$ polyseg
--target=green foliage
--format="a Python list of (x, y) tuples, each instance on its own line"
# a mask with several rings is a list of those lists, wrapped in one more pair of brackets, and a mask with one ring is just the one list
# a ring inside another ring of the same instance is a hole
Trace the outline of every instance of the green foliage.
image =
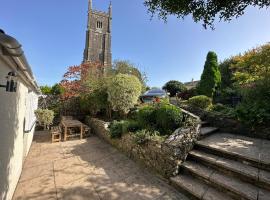
[(254, 84), (247, 88), (243, 89), (243, 102), (236, 108), (236, 112), (239, 119), (243, 121), (252, 125), (269, 125), (270, 117), (270, 73), (267, 73), (263, 79), (259, 80), (257, 80)]
[(234, 108), (227, 106), (226, 106), (222, 104), (218, 103), (219, 104), (212, 105), (210, 108), (211, 111), (220, 113), (227, 117), (234, 118), (236, 117), (236, 113)]
[(152, 130), (158, 130), (161, 134), (162, 135), (168, 135), (170, 134), (176, 129), (182, 125), (182, 121), (183, 117), (181, 110), (177, 107), (164, 101), (159, 103), (151, 105), (145, 106), (139, 109), (137, 117), (137, 119), (141, 127), (145, 129)]
[(163, 86), (162, 90), (163, 89), (170, 93), (170, 97), (172, 97), (176, 96), (177, 93), (180, 93), (186, 91), (187, 89), (184, 84), (178, 81), (174, 80), (168, 82)]
[(128, 127), (128, 121), (127, 121), (121, 120), (123, 121), (114, 121), (111, 123), (109, 127), (110, 131), (111, 138), (121, 138), (122, 134), (127, 133)]
[(209, 52), (205, 63), (204, 70), (201, 77), (201, 80), (197, 88), (198, 92), (200, 95), (204, 95), (212, 98), (216, 90), (220, 85), (221, 81), (221, 76), (218, 65), (217, 57), (216, 53), (212, 52)]
[(240, 95), (238, 89), (234, 88), (228, 88), (230, 87), (223, 89), (222, 90), (218, 92), (220, 93), (218, 95), (214, 96), (214, 101), (215, 103), (219, 103), (227, 105), (231, 105), (232, 103), (232, 98), (235, 97), (239, 97)]
[(146, 91), (146, 87), (147, 78), (146, 74), (140, 71), (137, 66), (130, 62), (131, 61), (121, 60), (116, 60), (113, 65), (112, 68), (111, 74), (115, 75), (120, 74), (124, 74), (136, 76), (138, 78), (142, 85), (142, 90), (143, 92)]
[(63, 94), (64, 90), (63, 87), (60, 86), (60, 84), (56, 84), (51, 87), (46, 85), (45, 86), (41, 86), (40, 88), (43, 95), (55, 95), (57, 96)]
[(45, 129), (50, 125), (52, 124), (54, 117), (54, 112), (52, 110), (44, 109), (37, 109), (35, 112), (36, 117), (39, 124), (44, 126), (44, 130)]
[(135, 132), (141, 129), (141, 128), (140, 124), (136, 121), (132, 120), (124, 120), (118, 121), (114, 120), (110, 125), (109, 127), (111, 136), (113, 138), (120, 138), (124, 133), (131, 132)]
[(108, 99), (114, 111), (119, 111), (120, 113), (127, 114), (130, 110), (136, 104), (141, 93), (142, 86), (138, 78), (132, 75), (122, 74), (118, 74), (112, 78), (109, 85), (108, 86)]
[(226, 105), (225, 107), (223, 104), (218, 103), (211, 106), (211, 108), (212, 111), (220, 112), (225, 109), (226, 109)]
[(155, 109), (153, 106), (149, 105), (145, 106), (139, 109), (139, 110), (137, 114), (137, 120), (141, 126), (145, 128), (148, 127), (154, 126), (156, 122)]
[(95, 90), (91, 93), (87, 95), (82, 95), (80, 99), (80, 105), (82, 109), (83, 110), (87, 113), (92, 114), (90, 115), (95, 115), (103, 110), (107, 110), (109, 106), (107, 90), (102, 90), (98, 89), (96, 90)]
[(250, 84), (265, 77), (270, 70), (270, 43), (258, 47), (250, 50), (246, 52), (242, 55), (235, 56), (236, 63), (233, 65), (231, 65), (231, 69), (234, 71), (233, 76), (233, 82), (234, 80), (236, 86), (238, 86), (242, 87), (243, 85)]
[(128, 121), (127, 130), (130, 132), (135, 132), (141, 129), (141, 127), (140, 123), (134, 120), (130, 120)]
[(160, 104), (156, 106), (156, 115), (155, 113), (156, 119), (156, 125), (161, 135), (166, 135), (171, 134), (171, 133), (182, 125), (182, 121), (183, 117), (181, 110), (177, 107), (171, 104)]
[(44, 86), (40, 86), (40, 89), (43, 95), (50, 95), (52, 90), (52, 87), (46, 85)]
[(96, 115), (96, 114), (104, 111), (107, 117), (111, 118), (110, 113), (110, 103), (108, 100), (108, 86), (110, 83), (110, 78), (106, 77), (100, 77), (98, 78), (94, 75), (90, 74), (87, 78), (84, 83), (84, 87), (88, 89), (86, 91), (85, 93), (80, 95), (80, 105), (83, 111), (92, 115)]
[(51, 90), (51, 94), (54, 95), (59, 96), (57, 95), (62, 95), (64, 93), (64, 89), (60, 84), (56, 84), (52, 86)]
[(207, 109), (210, 105), (211, 107), (212, 101), (212, 99), (208, 97), (203, 95), (201, 95), (193, 97), (188, 100), (188, 105), (195, 107), (197, 107), (203, 109)]
[(237, 65), (237, 59), (234, 57), (230, 57), (232, 58), (227, 59), (220, 63), (219, 67), (221, 75), (221, 88), (222, 90), (228, 88), (232, 88), (233, 86), (233, 82), (232, 77), (233, 79), (233, 73), (232, 68), (236, 63)]
[(190, 98), (198, 95), (197, 93), (197, 89), (195, 88), (191, 88), (191, 89), (183, 91), (183, 92), (177, 94), (177, 97), (183, 100), (188, 100)]
[(149, 141), (154, 139), (155, 141), (158, 137), (158, 140), (160, 140), (159, 135), (160, 135), (158, 131), (153, 131), (144, 129), (142, 130), (137, 131), (134, 135), (134, 139), (136, 143), (142, 145), (148, 142)]
[(234, 18), (236, 18), (244, 14), (245, 9), (250, 6), (256, 6), (260, 8), (266, 8), (270, 6), (269, 1), (261, 0), (256, 0), (234, 1), (220, 1), (206, 0), (202, 1), (194, 0), (185, 1), (173, 0), (145, 0), (145, 5), (148, 9), (148, 10), (153, 16), (156, 12), (161, 19), (167, 20), (168, 15), (175, 15), (179, 18), (182, 19), (186, 17), (191, 15), (195, 23), (202, 22), (204, 27), (206, 28), (209, 26), (214, 29), (214, 21), (218, 19), (222, 21), (229, 21)]

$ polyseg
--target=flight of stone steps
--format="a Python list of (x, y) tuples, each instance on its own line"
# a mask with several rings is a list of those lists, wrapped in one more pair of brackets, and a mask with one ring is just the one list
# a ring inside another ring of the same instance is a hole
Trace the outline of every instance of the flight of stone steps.
[(202, 123), (201, 138), (196, 144), (194, 148), (189, 154), (186, 161), (182, 165), (179, 175), (171, 178), (172, 184), (178, 189), (186, 194), (193, 199), (216, 200), (228, 200), (232, 199), (237, 200), (270, 200), (270, 141), (267, 140), (257, 139), (225, 133), (218, 132), (218, 129), (213, 127), (207, 127), (208, 123)]

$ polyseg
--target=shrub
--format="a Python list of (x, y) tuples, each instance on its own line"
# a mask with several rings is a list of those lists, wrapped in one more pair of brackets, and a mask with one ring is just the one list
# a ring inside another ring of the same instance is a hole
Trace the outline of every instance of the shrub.
[(141, 125), (136, 121), (132, 120), (133, 121), (128, 121), (127, 130), (127, 131), (131, 132), (135, 132), (141, 129)]
[(149, 105), (145, 106), (139, 109), (138, 113), (137, 114), (137, 120), (141, 126), (145, 128), (150, 127), (154, 125), (155, 125), (156, 121), (155, 112), (155, 108), (153, 106)]
[(110, 131), (111, 138), (121, 138), (122, 134), (127, 132), (128, 126), (128, 122), (126, 121), (121, 120), (123, 121), (113, 121), (110, 125), (109, 127)]
[(183, 99), (184, 100), (188, 100), (188, 99), (193, 97), (197, 95), (197, 91), (196, 88), (191, 88), (191, 89), (181, 92), (177, 94), (177, 97)]
[(172, 133), (173, 131), (181, 126), (183, 117), (181, 110), (181, 109), (173, 105), (169, 104), (160, 104), (156, 106), (156, 115), (155, 113), (156, 119), (156, 125), (161, 135), (167, 135)]
[(210, 110), (216, 112), (220, 113), (226, 116), (227, 117), (235, 118), (236, 117), (236, 113), (234, 108), (227, 106), (226, 106), (222, 104), (219, 103), (211, 106), (210, 105)]
[(226, 110), (226, 106), (222, 105), (224, 104), (217, 103), (217, 104), (212, 105), (210, 110), (213, 111), (220, 112), (224, 110), (225, 108)]
[(203, 109), (205, 109), (209, 107), (212, 103), (211, 97), (210, 99), (209, 97), (202, 95), (197, 96), (193, 97), (188, 100), (188, 105), (189, 105), (193, 107), (197, 107)]
[(239, 119), (243, 121), (252, 125), (265, 125), (269, 126), (270, 116), (270, 73), (266, 73), (262, 79), (257, 81), (252, 85), (245, 89), (241, 89), (243, 90), (242, 95), (243, 93), (243, 102), (236, 108), (236, 112)]
[(113, 110), (118, 111), (123, 114), (127, 114), (130, 110), (136, 104), (141, 93), (142, 87), (142, 85), (137, 77), (132, 75), (122, 74), (118, 74), (112, 78), (110, 83), (108, 86), (108, 99), (113, 109)]
[(144, 129), (143, 130), (137, 131), (134, 135), (134, 139), (136, 143), (141, 145), (144, 144), (150, 140), (159, 136), (159, 132), (157, 131), (152, 131)]
[(220, 85), (221, 81), (221, 75), (219, 70), (217, 57), (216, 53), (212, 52), (209, 52), (205, 63), (203, 72), (201, 76), (201, 80), (197, 88), (199, 94), (204, 95), (212, 98), (216, 90)]
[(44, 109), (37, 109), (35, 112), (36, 117), (39, 124), (44, 126), (44, 130), (50, 125), (52, 124), (54, 117), (54, 112), (52, 110)]

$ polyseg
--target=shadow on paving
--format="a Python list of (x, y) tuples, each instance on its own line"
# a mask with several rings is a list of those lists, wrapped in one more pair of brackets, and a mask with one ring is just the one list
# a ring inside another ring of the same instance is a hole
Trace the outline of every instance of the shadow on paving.
[(84, 140), (75, 140), (59, 143), (50, 144), (50, 135), (46, 133), (36, 135), (28, 157), (27, 157), (22, 175), (15, 194), (14, 199), (72, 199), (115, 200), (127, 199), (130, 200), (150, 199), (163, 200), (186, 200), (187, 198), (173, 189), (173, 188), (163, 181), (141, 168), (134, 162), (111, 146), (98, 138), (94, 136)]

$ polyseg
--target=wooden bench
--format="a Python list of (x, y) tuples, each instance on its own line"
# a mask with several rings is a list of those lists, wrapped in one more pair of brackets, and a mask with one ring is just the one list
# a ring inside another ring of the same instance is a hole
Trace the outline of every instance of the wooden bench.
[(62, 131), (60, 126), (55, 126), (51, 127), (51, 132), (50, 130), (52, 138), (52, 143), (57, 142), (61, 142), (61, 139)]

